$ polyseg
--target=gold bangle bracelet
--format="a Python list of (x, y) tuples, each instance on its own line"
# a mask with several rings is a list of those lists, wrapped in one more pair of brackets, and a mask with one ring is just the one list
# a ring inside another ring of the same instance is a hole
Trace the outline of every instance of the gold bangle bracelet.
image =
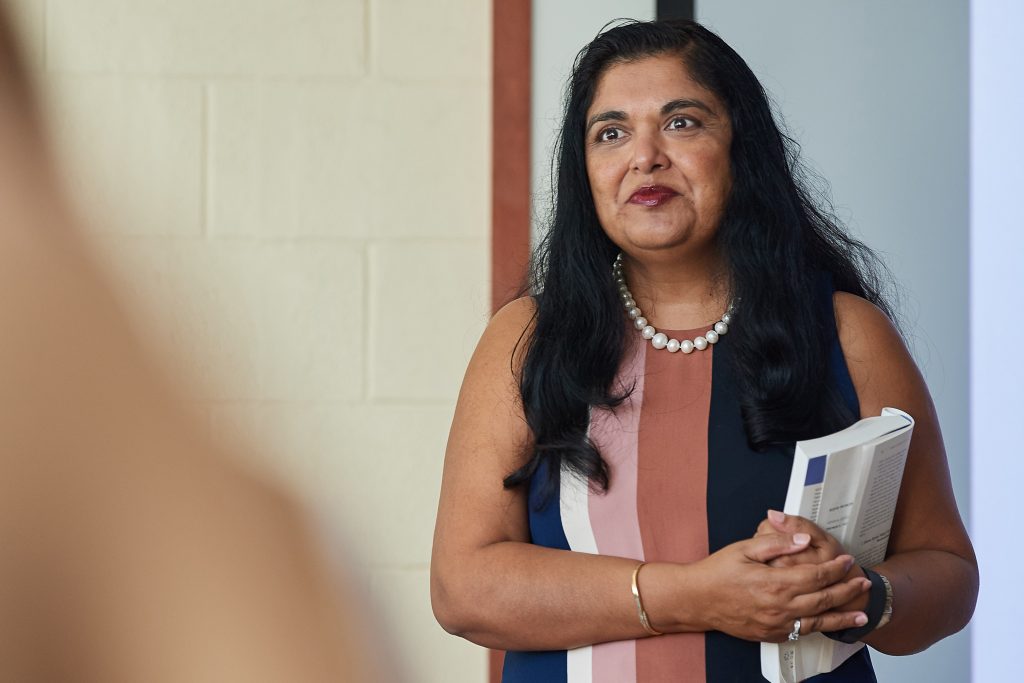
[(647, 563), (641, 562), (633, 571), (631, 584), (632, 592), (637, 609), (641, 625), (647, 633), (653, 636), (663, 635), (663, 633), (658, 631), (651, 626), (648, 616), (643, 606), (638, 585), (638, 577), (640, 570)]

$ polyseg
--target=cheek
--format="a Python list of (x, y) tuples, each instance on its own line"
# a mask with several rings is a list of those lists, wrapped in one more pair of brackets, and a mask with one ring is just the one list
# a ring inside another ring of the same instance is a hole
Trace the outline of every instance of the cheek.
[(727, 151), (719, 156), (717, 167), (717, 172), (722, 185), (725, 189), (727, 195), (731, 189), (732, 183), (732, 163)]
[(710, 196), (716, 196), (727, 197), (731, 189), (732, 182), (731, 165), (727, 153), (723, 154), (721, 150), (715, 149), (705, 152), (692, 158), (692, 169), (701, 180), (700, 184), (704, 193)]
[(588, 159), (587, 166), (587, 175), (591, 191), (596, 208), (600, 213), (605, 205), (614, 204), (618, 185), (614, 171), (603, 164), (591, 163)]

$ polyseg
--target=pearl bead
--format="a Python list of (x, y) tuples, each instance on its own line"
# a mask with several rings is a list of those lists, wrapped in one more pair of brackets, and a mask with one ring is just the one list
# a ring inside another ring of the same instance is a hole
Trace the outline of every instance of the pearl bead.
[(696, 350), (704, 350), (719, 341), (721, 336), (727, 332), (732, 319), (733, 306), (732, 302), (719, 321), (703, 335), (693, 340), (683, 340), (671, 339), (664, 333), (658, 332), (643, 315), (627, 285), (622, 269), (622, 254), (620, 253), (613, 264), (612, 273), (625, 309), (637, 330), (641, 332), (643, 339), (650, 340), (655, 349), (667, 349), (671, 354), (680, 351), (687, 355)]

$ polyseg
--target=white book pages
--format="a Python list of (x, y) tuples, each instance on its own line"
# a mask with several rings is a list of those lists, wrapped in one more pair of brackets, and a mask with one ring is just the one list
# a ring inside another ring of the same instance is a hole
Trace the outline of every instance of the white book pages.
[[(894, 408), (884, 408), (880, 416), (863, 419), (850, 427), (834, 434), (797, 443), (784, 512), (810, 520), (835, 537), (861, 566), (872, 567), (884, 560), (914, 423), (912, 416)], [(863, 647), (863, 643), (845, 644), (816, 633), (803, 636), (797, 641), (780, 644), (761, 643), (762, 674), (773, 683), (796, 683), (818, 674), (832, 671)]]

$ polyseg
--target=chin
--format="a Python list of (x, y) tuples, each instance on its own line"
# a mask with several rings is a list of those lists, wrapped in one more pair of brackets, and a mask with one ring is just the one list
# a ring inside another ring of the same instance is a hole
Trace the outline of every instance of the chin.
[(626, 242), (635, 248), (645, 250), (657, 250), (670, 249), (681, 245), (688, 241), (691, 236), (691, 231), (672, 226), (663, 228), (655, 228), (640, 230), (631, 230), (626, 233)]

